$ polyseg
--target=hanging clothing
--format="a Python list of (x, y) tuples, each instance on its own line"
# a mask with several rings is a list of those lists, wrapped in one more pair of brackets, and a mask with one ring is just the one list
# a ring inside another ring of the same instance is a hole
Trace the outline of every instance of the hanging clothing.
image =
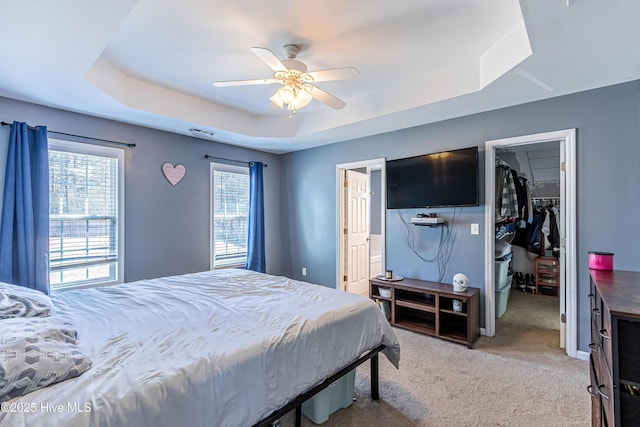
[(545, 220), (546, 216), (546, 211), (542, 210), (535, 209), (533, 213), (533, 220), (528, 230), (527, 235), (527, 245), (526, 249), (530, 252), (540, 255), (544, 255), (544, 236), (542, 232), (542, 226)]
[(504, 181), (502, 194), (501, 213), (501, 217), (506, 218), (518, 218), (518, 204), (517, 193), (513, 177), (508, 170), (504, 177)]
[(517, 246), (526, 249), (528, 245), (527, 241), (527, 237), (529, 233), (529, 230), (531, 226), (530, 224), (525, 222), (525, 228), (516, 227), (515, 234), (513, 239), (511, 243), (513, 246)]
[(527, 215), (526, 219), (528, 224), (531, 224), (533, 221), (533, 211), (532, 196), (530, 188), (527, 181), (525, 180), (524, 179), (524, 184), (527, 196)]
[(505, 181), (505, 176), (508, 170), (500, 166), (496, 166), (495, 181), (495, 221), (498, 222), (504, 221), (505, 218), (502, 215), (502, 208), (503, 188)]
[(518, 213), (515, 218), (523, 218), (527, 202), (527, 196), (526, 191), (517, 173), (513, 168), (510, 171), (515, 188), (516, 192), (517, 199)]
[(543, 238), (542, 244), (543, 246), (542, 250), (546, 250), (551, 248), (551, 245), (549, 240), (550, 230), (550, 216), (548, 213), (547, 208), (543, 209), (545, 213), (545, 218), (542, 224), (541, 229), (542, 234)]
[(546, 245), (545, 249), (550, 250), (554, 250), (559, 249), (560, 245), (560, 238), (559, 231), (557, 223), (557, 218), (559, 214), (558, 210), (554, 207), (546, 207), (547, 216), (547, 220), (545, 220), (546, 227), (543, 227), (543, 231), (545, 232), (546, 240)]

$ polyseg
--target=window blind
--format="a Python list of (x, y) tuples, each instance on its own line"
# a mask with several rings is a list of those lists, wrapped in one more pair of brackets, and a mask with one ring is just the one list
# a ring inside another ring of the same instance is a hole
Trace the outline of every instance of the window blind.
[(50, 217), (49, 240), (49, 259), (50, 285), (54, 288), (87, 283), (113, 281), (117, 280), (118, 238), (118, 158), (64, 151), (49, 150)]
[(213, 177), (213, 252), (213, 268), (235, 265), (245, 265), (247, 257), (248, 224), (249, 202), (249, 178), (247, 168), (233, 168), (237, 171), (214, 168)]

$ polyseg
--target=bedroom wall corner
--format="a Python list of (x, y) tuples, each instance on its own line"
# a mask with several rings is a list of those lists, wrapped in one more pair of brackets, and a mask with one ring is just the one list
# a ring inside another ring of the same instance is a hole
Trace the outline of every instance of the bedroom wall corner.
[(280, 159), (281, 163), (280, 172), (280, 207), (281, 211), (280, 220), (280, 234), (279, 238), (280, 246), (279, 250), (282, 258), (282, 267), (281, 274), (288, 277), (295, 277), (293, 270), (293, 265), (298, 263), (294, 260), (297, 252), (292, 250), (292, 233), (295, 228), (290, 223), (290, 219), (294, 218), (291, 211), (294, 204), (293, 198), (290, 196), (291, 186), (288, 177), (288, 169), (287, 165), (290, 157), (281, 154)]
[[(486, 141), (570, 128), (577, 128), (577, 199), (578, 331), (578, 349), (588, 351), (590, 315), (588, 297), (589, 272), (585, 256), (589, 250), (616, 252), (616, 268), (640, 271), (640, 229), (634, 226), (636, 213), (640, 210), (640, 198), (636, 197), (640, 171), (636, 164), (640, 154), (640, 80), (610, 86), (396, 131), (285, 154), (282, 173), (288, 178), (290, 202), (284, 223), (289, 229), (293, 278), (301, 278), (300, 270), (303, 264), (308, 268), (308, 280), (330, 287), (336, 286), (335, 164), (384, 157), (392, 159), (476, 145), (482, 148)], [(481, 307), (484, 307), (484, 233), (494, 230), (480, 230), (480, 236), (470, 236), (469, 223), (485, 224), (484, 204), (478, 207), (462, 208), (456, 227), (457, 235), (450, 263), (442, 281), (450, 283), (452, 275), (459, 271), (465, 272), (473, 285), (482, 289)], [(409, 248), (406, 241), (407, 229), (400, 220), (423, 210), (405, 210), (401, 212), (387, 211), (386, 266), (401, 275), (429, 280), (437, 278), (435, 267), (420, 260)], [(418, 231), (420, 252), (427, 256), (432, 255), (438, 239), (431, 230)], [(484, 150), (480, 150), (480, 201), (484, 202)], [(449, 210), (435, 210), (449, 217)], [(484, 313), (480, 319), (484, 327)]]
[[(245, 161), (258, 161), (268, 164), (264, 177), (265, 207), (265, 235), (268, 273), (281, 274), (283, 257), (280, 248), (280, 159), (278, 155), (114, 121), (18, 101), (0, 97), (0, 118), (5, 121), (19, 120), (32, 125), (45, 125), (51, 130), (117, 141), (136, 143), (136, 148), (125, 148), (125, 269), (124, 280), (128, 282), (137, 280), (203, 271), (210, 269), (210, 225), (209, 160), (204, 158), (204, 154)], [(186, 169), (185, 177), (173, 187), (162, 174), (162, 165), (166, 162), (185, 165)], [(0, 171), (4, 178), (4, 166)]]

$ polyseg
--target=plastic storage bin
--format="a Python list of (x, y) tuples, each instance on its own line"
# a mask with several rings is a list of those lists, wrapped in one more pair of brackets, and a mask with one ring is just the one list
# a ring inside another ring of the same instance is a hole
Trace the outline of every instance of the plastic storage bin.
[(321, 424), (327, 421), (330, 415), (340, 409), (349, 407), (353, 402), (355, 375), (355, 369), (354, 369), (302, 404), (302, 413), (315, 424)]
[(501, 261), (496, 260), (495, 263), (494, 277), (495, 289), (500, 289), (504, 287), (507, 281), (509, 262), (509, 260)]
[(497, 318), (502, 317), (505, 313), (507, 308), (507, 304), (510, 293), (511, 288), (510, 284), (506, 283), (501, 289), (496, 288), (495, 293), (496, 302), (495, 309), (495, 313)]

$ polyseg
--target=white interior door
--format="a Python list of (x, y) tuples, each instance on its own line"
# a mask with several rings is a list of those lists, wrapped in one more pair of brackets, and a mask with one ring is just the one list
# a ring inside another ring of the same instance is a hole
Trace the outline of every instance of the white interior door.
[(367, 174), (350, 170), (346, 170), (346, 224), (347, 247), (346, 261), (347, 291), (364, 295), (368, 295), (370, 262), (369, 253), (370, 248), (369, 223), (369, 206), (370, 202), (369, 183), (369, 178)]
[(560, 299), (560, 317), (559, 321), (560, 331), (560, 348), (566, 349), (566, 336), (567, 332), (566, 327), (566, 274), (567, 270), (566, 255), (566, 202), (567, 198), (566, 193), (566, 142), (562, 139), (560, 142), (560, 209), (558, 222), (560, 239), (560, 255), (559, 259), (560, 265), (560, 286), (558, 292)]

